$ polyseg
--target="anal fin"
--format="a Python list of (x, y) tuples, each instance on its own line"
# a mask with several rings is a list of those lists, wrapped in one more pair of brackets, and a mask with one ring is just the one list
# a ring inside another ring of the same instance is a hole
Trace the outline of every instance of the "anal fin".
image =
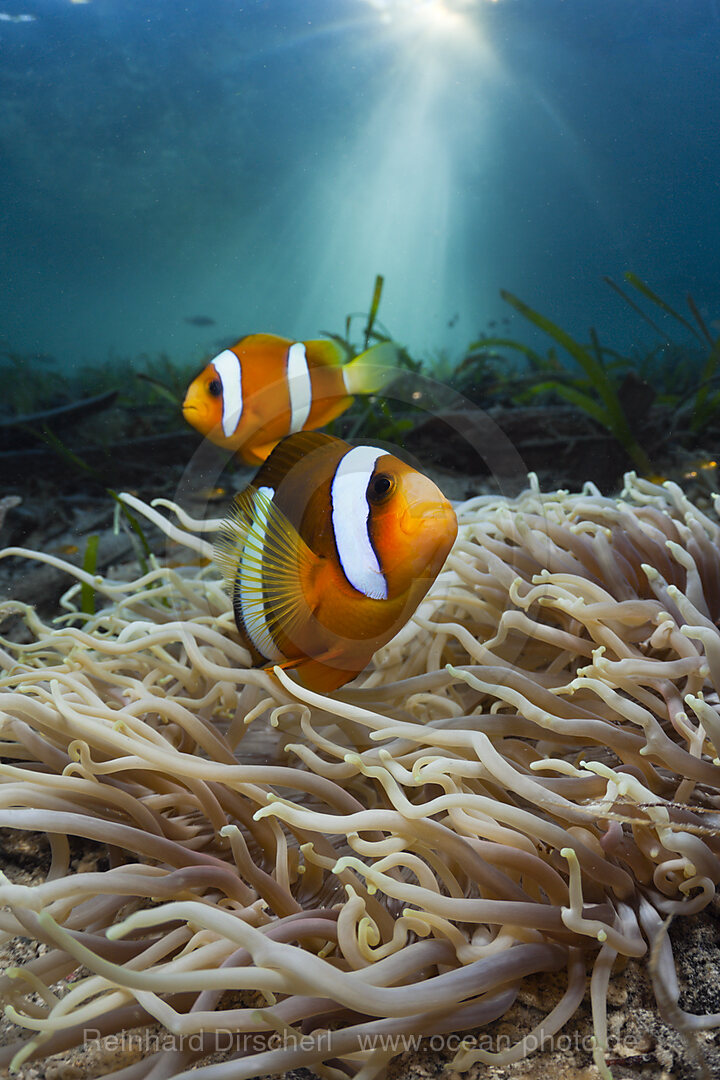
[[(332, 661), (340, 657), (328, 655), (322, 657), (311, 657), (298, 661), (288, 661), (279, 665), (291, 675), (305, 688), (320, 693), (329, 693), (339, 688), (356, 677), (363, 668), (352, 670), (337, 665)], [(273, 670), (270, 664), (266, 670)]]

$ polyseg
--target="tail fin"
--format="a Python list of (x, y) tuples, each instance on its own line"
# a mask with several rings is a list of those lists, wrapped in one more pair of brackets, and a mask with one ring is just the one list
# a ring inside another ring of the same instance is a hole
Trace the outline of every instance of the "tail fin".
[(393, 342), (383, 342), (370, 348), (345, 365), (342, 370), (346, 388), (350, 395), (378, 393), (396, 379), (401, 372), (399, 368), (399, 350)]

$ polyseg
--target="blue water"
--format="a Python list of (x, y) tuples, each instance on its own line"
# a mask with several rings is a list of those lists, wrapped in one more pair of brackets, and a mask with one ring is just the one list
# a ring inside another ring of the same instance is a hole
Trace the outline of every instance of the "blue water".
[(0, 0), (0, 12), (35, 16), (32, 21), (0, 20), (0, 339), (17, 351), (55, 355), (64, 366), (164, 350), (179, 361), (199, 360), (230, 336), (266, 329), (301, 339), (343, 327), (346, 313), (366, 309), (376, 272), (387, 278), (380, 316), (396, 337), (421, 355), (458, 357), (480, 331), (529, 332), (498, 296), (505, 287), (581, 337), (593, 324), (609, 346), (644, 348), (652, 334), (601, 280), (633, 269), (669, 301), (679, 303), (690, 290), (708, 321), (720, 320), (720, 12), (717, 0), (446, 0), (445, 6), (425, 0), (109, 0)]

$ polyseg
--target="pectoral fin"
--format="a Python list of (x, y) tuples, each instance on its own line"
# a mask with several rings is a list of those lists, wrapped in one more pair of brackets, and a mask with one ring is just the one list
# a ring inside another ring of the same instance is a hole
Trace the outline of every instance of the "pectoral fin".
[(222, 572), (226, 589), (232, 598), (236, 625), (260, 660), (285, 660), (277, 643), (285, 634), (289, 636), (306, 615), (307, 606), (302, 587), (303, 576), (311, 572), (317, 560), (293, 526), (273, 502), (272, 489), (252, 485), (235, 497), (229, 517), (222, 525), (215, 546), (215, 560)]

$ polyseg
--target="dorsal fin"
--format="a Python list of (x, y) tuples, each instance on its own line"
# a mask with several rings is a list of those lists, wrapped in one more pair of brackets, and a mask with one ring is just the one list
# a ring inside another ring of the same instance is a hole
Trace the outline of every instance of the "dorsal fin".
[(242, 350), (249, 349), (273, 347), (276, 348), (281, 347), (289, 348), (293, 340), (273, 333), (261, 332), (247, 335), (240, 339), (233, 348)]
[(347, 362), (349, 353), (337, 343), (328, 339), (318, 339), (304, 342), (307, 357), (310, 363), (321, 366), (339, 367)]
[(277, 645), (278, 633), (289, 636), (292, 630), (306, 615), (307, 605), (302, 588), (302, 578), (316, 558), (265, 489), (260, 490), (253, 484), (235, 496), (228, 519), (222, 524), (215, 546), (215, 559), (223, 574), (226, 589), (232, 598), (235, 617), (238, 628), (257, 657), (278, 661), (284, 658)]
[(270, 487), (274, 492), (288, 473), (313, 451), (336, 444), (344, 450), (347, 449), (347, 445), (329, 435), (314, 431), (301, 431), (286, 437), (279, 442), (259, 470), (252, 482), (255, 487)]

